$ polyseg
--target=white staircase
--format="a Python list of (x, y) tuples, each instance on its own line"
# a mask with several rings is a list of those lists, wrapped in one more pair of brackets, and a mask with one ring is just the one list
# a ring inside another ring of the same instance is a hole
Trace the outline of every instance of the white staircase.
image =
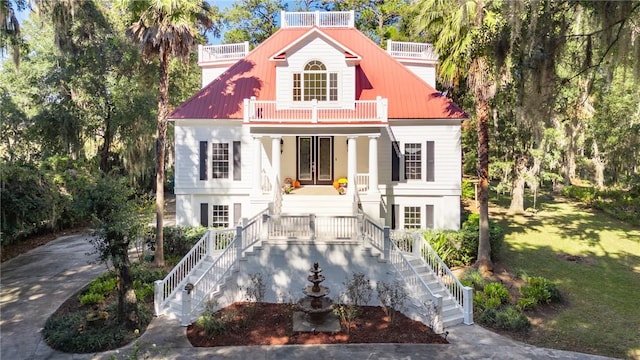
[[(405, 253), (405, 257), (407, 257), (412, 266), (434, 295), (438, 295), (442, 296), (442, 308), (441, 319), (443, 328), (450, 327), (462, 323), (464, 319), (462, 308), (443, 285), (438, 275), (433, 272), (427, 265), (424, 260), (414, 255)], [(421, 306), (420, 299), (410, 297), (409, 301), (405, 304), (407, 307), (405, 314), (410, 317), (422, 319), (424, 310)], [(397, 281), (401, 281), (409, 274), (394, 272)]]
[[(402, 281), (406, 274), (396, 272), (391, 265), (381, 258), (382, 254), (372, 248), (346, 241), (290, 241), (285, 243), (266, 240), (261, 245), (257, 244), (244, 254), (236, 268), (209, 294), (208, 299), (219, 308), (229, 305), (235, 301), (243, 301), (243, 295), (240, 289), (247, 284), (249, 274), (256, 273), (262, 274), (268, 290), (265, 301), (270, 302), (294, 301), (302, 296), (299, 290), (306, 285), (306, 269), (310, 267), (312, 262), (319, 261), (324, 270), (328, 285), (335, 297), (343, 291), (345, 279), (357, 272), (365, 273), (374, 283), (381, 281), (390, 283), (395, 280)], [(463, 310), (450, 295), (438, 278), (423, 260), (410, 254), (405, 254), (414, 268), (418, 272), (433, 294), (441, 295), (443, 299), (441, 317), (442, 329), (463, 323)], [(404, 314), (410, 318), (424, 322), (430, 326), (430, 316), (417, 298), (410, 298), (405, 303)], [(168, 303), (163, 313), (171, 318), (181, 320), (182, 302), (182, 291), (178, 291)], [(195, 268), (181, 287), (201, 276), (214, 262), (214, 258), (206, 258)], [(205, 301), (193, 314), (199, 314), (204, 311)], [(190, 321), (196, 321), (195, 315)]]

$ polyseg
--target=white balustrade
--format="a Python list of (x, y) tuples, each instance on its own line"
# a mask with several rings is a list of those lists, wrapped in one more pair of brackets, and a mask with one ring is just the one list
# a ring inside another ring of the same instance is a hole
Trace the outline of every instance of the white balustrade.
[(289, 103), (266, 100), (255, 100), (255, 98), (246, 99), (244, 122), (257, 123), (275, 122), (280, 123), (342, 123), (361, 122), (365, 121), (369, 122), (384, 123), (388, 122), (388, 103), (387, 99), (379, 98), (376, 100), (360, 100), (354, 101), (353, 106), (349, 108), (326, 107), (315, 100), (310, 102), (293, 106)]
[(369, 190), (369, 174), (362, 173), (358, 173), (357, 175), (356, 173), (356, 184), (358, 192), (362, 192), (362, 193), (370, 191)]
[(248, 41), (243, 43), (226, 44), (214, 45), (198, 46), (198, 62), (202, 63), (225, 60), (238, 60), (244, 58), (249, 52), (249, 45)]
[(425, 43), (403, 42), (388, 40), (387, 43), (387, 51), (391, 56), (401, 58), (408, 58), (437, 61), (438, 57), (432, 44)]
[(316, 26), (319, 27), (354, 27), (354, 19), (355, 15), (354, 11), (344, 11), (322, 12), (318, 11), (312, 12), (291, 12), (281, 11), (281, 28), (303, 28)]

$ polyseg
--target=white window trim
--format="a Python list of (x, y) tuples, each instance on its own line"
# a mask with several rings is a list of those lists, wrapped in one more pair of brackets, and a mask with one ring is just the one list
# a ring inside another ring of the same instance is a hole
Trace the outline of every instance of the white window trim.
[[(233, 141), (219, 141), (205, 140), (208, 141), (207, 152), (207, 164), (206, 162), (207, 170), (207, 180), (201, 180), (201, 182), (213, 182), (229, 180), (233, 180)], [(227, 144), (228, 148), (227, 165), (228, 167), (227, 176), (222, 178), (213, 178), (213, 150), (214, 144)]]

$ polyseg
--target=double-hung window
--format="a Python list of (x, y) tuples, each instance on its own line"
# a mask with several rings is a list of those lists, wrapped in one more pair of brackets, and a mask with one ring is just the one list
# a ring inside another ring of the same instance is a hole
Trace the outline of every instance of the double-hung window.
[(212, 151), (212, 179), (221, 179), (229, 177), (229, 143), (211, 143)]
[(227, 179), (242, 180), (241, 161), (241, 141), (234, 141), (230, 143), (226, 143), (199, 141), (199, 180), (218, 179)]
[(217, 228), (229, 228), (229, 205), (212, 205), (212, 227)]
[(316, 60), (312, 60), (306, 64), (302, 72), (297, 72), (293, 74), (293, 101), (310, 101), (314, 100), (321, 101), (338, 101), (338, 74), (335, 72), (328, 72), (325, 65), (321, 62)]
[(405, 167), (405, 179), (422, 179), (422, 148), (420, 143), (405, 143), (405, 159), (404, 163)]

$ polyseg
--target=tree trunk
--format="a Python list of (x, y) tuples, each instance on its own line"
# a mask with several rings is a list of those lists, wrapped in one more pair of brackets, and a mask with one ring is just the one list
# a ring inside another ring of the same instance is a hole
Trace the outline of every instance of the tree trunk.
[(113, 138), (113, 128), (111, 114), (111, 105), (107, 99), (107, 112), (105, 120), (105, 126), (103, 139), (103, 143), (99, 150), (100, 154), (100, 170), (104, 173), (108, 173), (111, 169), (111, 163), (109, 158), (111, 146)]
[(593, 151), (592, 164), (593, 162), (595, 172), (594, 177), (594, 181), (598, 189), (604, 188), (604, 176), (605, 162), (601, 158), (599, 153), (599, 149), (597, 143), (594, 138), (593, 145)]
[(478, 153), (479, 167), (478, 171), (479, 179), (479, 200), (480, 216), (478, 253), (476, 265), (481, 273), (493, 272), (493, 264), (491, 260), (491, 247), (489, 239), (489, 214), (488, 207), (489, 183), (488, 179), (489, 163), (489, 105), (487, 100), (483, 97), (477, 97), (477, 103), (476, 109), (478, 120), (478, 125), (477, 129), (478, 137)]
[(159, 88), (157, 130), (156, 153), (156, 244), (154, 260), (156, 266), (161, 267), (165, 265), (163, 248), (164, 244), (163, 233), (164, 193), (165, 161), (165, 143), (167, 126), (168, 108), (168, 90), (169, 76), (168, 72), (169, 60), (169, 52), (166, 50), (160, 52)]
[(507, 213), (509, 215), (524, 214), (524, 193), (526, 166), (527, 161), (525, 156), (521, 156), (517, 161), (515, 172), (515, 178), (512, 184), (512, 194), (510, 206)]

